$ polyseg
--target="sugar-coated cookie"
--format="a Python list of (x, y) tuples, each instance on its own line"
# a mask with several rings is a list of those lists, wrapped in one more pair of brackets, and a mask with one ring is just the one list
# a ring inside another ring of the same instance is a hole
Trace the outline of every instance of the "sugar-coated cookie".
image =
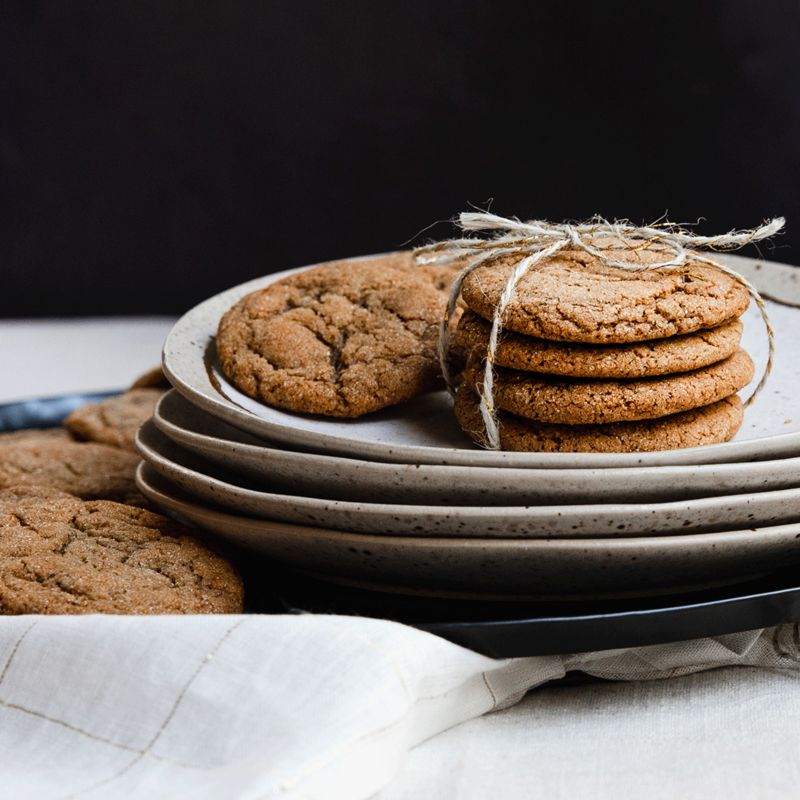
[(245, 296), (221, 318), (215, 347), (225, 374), (243, 393), (273, 406), (297, 412), (354, 418), (406, 400), (434, 387), (440, 374), (436, 353), (439, 321), (444, 309), (444, 295), (433, 278), (410, 267), (407, 253), (371, 259), (332, 263), (298, 273)]
[[(714, 266), (690, 261), (686, 265), (665, 271), (651, 269), (638, 271), (606, 266), (583, 250), (561, 252), (532, 269), (520, 280), (503, 319), (504, 329), (543, 339), (601, 344), (626, 343), (665, 338), (714, 327), (740, 316), (749, 305), (749, 293), (743, 285)], [(516, 262), (496, 260), (479, 267), (466, 277), (462, 287), (462, 298), (468, 307), (487, 320), (492, 320), (498, 302)], [(614, 257), (641, 266), (665, 260), (670, 256), (660, 249), (614, 250)]]
[[(641, 452), (673, 449), (715, 444), (727, 441), (734, 436), (742, 424), (743, 410), (741, 400), (735, 395), (711, 405), (658, 419), (597, 425), (565, 425), (541, 423), (502, 412), (499, 417), (500, 442), (503, 450), (533, 452)], [(476, 394), (463, 384), (456, 395), (455, 414), (462, 429), (478, 444), (485, 445), (485, 432)]]
[[(725, 360), (687, 373), (630, 380), (574, 380), (496, 368), (493, 391), (494, 402), (497, 407), (523, 417), (542, 422), (573, 425), (596, 424), (658, 418), (714, 403), (737, 392), (751, 381), (754, 373), (754, 365), (748, 354), (741, 349)], [(475, 362), (465, 371), (464, 381), (474, 388), (482, 379), (482, 371)]]
[(161, 389), (151, 388), (136, 388), (99, 402), (83, 405), (71, 413), (64, 421), (64, 426), (77, 438), (106, 444), (134, 451), (134, 437), (140, 425), (152, 416), (156, 404), (163, 393)]
[(0, 491), (0, 614), (74, 614), (97, 613), (132, 614), (239, 613), (242, 609), (242, 583), (231, 564), (192, 536), (189, 530), (165, 517), (143, 509), (107, 501), (85, 501), (47, 486), (21, 485)]
[(48, 484), (58, 489), (86, 499), (108, 499), (126, 502), (145, 502), (135, 485), (135, 471), (140, 459), (135, 453), (105, 444), (80, 442), (58, 438), (0, 442), (0, 489), (19, 483)]
[[(646, 377), (688, 371), (715, 363), (733, 354), (738, 349), (744, 325), (737, 319), (711, 329), (669, 338), (629, 344), (603, 345), (548, 341), (506, 331), (502, 332), (495, 354), (495, 364), (517, 370), (586, 378), (629, 378)], [(485, 355), (492, 325), (473, 312), (467, 311), (462, 317), (451, 341), (461, 354), (475, 349), (479, 355)]]

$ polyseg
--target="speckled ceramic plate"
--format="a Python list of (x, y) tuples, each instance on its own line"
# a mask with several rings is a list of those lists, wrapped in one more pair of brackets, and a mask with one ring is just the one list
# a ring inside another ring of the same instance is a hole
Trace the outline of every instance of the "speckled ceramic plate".
[(144, 463), (137, 472), (138, 488), (160, 509), (179, 520), (237, 544), (249, 547), (276, 561), (317, 574), (343, 580), (402, 587), (439, 594), (456, 593), (472, 594), (481, 593), (504, 597), (561, 595), (592, 592), (621, 594), (675, 591), (718, 584), (800, 562), (800, 524), (697, 535), (637, 538), (524, 540), (504, 539), (428, 538), (365, 535), (258, 519), (210, 508), (188, 497)]
[(157, 430), (150, 420), (139, 431), (136, 442), (140, 453), (151, 466), (190, 495), (246, 515), (305, 525), (317, 525), (364, 534), (482, 538), (551, 538), (650, 536), (656, 534), (680, 534), (800, 521), (800, 488), (663, 503), (508, 506), (487, 506), (405, 505), (392, 502), (376, 503), (345, 501), (262, 491), (245, 486), (179, 447)]
[(765, 461), (707, 465), (619, 468), (558, 469), (473, 467), (418, 464), (414, 465), (369, 461), (266, 446), (255, 437), (228, 425), (189, 403), (174, 390), (163, 396), (152, 417), (159, 430), (179, 445), (222, 468), (251, 482), (256, 488), (344, 500), (422, 504), (481, 505), (528, 505), (532, 504), (671, 501), (691, 498), (800, 487), (800, 457)]
[[(215, 338), (219, 318), (244, 295), (299, 270), (291, 270), (250, 281), (208, 299), (184, 315), (169, 334), (163, 352), (163, 368), (176, 389), (199, 407), (239, 428), (267, 440), (302, 449), (387, 462), (530, 468), (585, 468), (714, 463), (778, 458), (800, 455), (800, 419), (795, 400), (800, 388), (800, 361), (793, 352), (800, 323), (800, 272), (789, 266), (726, 255), (727, 260), (780, 302), (768, 302), (778, 348), (777, 361), (769, 386), (747, 412), (744, 425), (733, 441), (720, 445), (647, 453), (620, 454), (491, 452), (475, 448), (459, 428), (453, 416), (451, 398), (444, 392), (434, 392), (411, 402), (354, 420), (339, 420), (285, 412), (254, 401), (235, 389), (221, 372), (216, 359)], [(755, 359), (758, 376), (766, 355), (766, 337), (753, 303), (746, 314), (743, 345)]]

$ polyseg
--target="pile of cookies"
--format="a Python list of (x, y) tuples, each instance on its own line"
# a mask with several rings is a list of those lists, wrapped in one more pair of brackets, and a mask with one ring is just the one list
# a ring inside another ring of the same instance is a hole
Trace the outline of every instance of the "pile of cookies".
[(99, 613), (140, 614), (169, 613), (240, 613), (243, 594), (241, 578), (227, 560), (197, 539), (192, 531), (148, 509), (146, 499), (137, 491), (134, 474), (139, 461), (132, 442), (139, 425), (151, 416), (155, 405), (167, 385), (159, 369), (139, 379), (129, 391), (107, 400), (78, 408), (66, 419), (63, 428), (0, 433), (0, 614), (66, 614)]
[(47, 485), (84, 499), (101, 499), (141, 505), (146, 502), (136, 488), (134, 476), (139, 460), (134, 447), (134, 437), (139, 425), (151, 416), (156, 403), (168, 386), (159, 369), (140, 378), (128, 391), (103, 401), (82, 406), (71, 413), (60, 428), (26, 430), (0, 434), (0, 490), (21, 483)]
[[(646, 270), (647, 264), (664, 256), (642, 248), (629, 254), (643, 269), (637, 272), (604, 265), (584, 250), (562, 251), (523, 276), (503, 317), (501, 338), (496, 351), (492, 406), (496, 409), (503, 450), (614, 452), (659, 450), (724, 442), (734, 436), (742, 423), (742, 404), (736, 393), (752, 380), (754, 369), (750, 356), (739, 347), (742, 331), (741, 317), (749, 303), (749, 293), (741, 283), (711, 265), (691, 261), (676, 270)], [(485, 430), (479, 407), (491, 321), (514, 264), (499, 259), (478, 267), (464, 279), (461, 297), (467, 308), (453, 336), (454, 346), (466, 359), (454, 405), (460, 426), (478, 443), (485, 442)]]

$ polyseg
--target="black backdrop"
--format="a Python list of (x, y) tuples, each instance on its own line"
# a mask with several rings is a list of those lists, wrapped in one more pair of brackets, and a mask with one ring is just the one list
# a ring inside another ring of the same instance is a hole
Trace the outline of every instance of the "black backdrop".
[[(666, 212), (679, 222), (705, 217), (701, 230), (720, 231), (784, 213), (790, 226), (771, 257), (800, 263), (800, 4), (727, 0), (685, 3), (479, 2), (279, 2), (144, 0), (112, 2), (8, 0), (0, 5), (0, 275), (0, 316), (180, 312), (211, 293), (256, 275), (328, 258), (394, 249), (430, 223), (492, 198), (497, 213), (564, 219), (599, 213), (646, 222)], [(441, 223), (425, 236), (445, 236), (452, 229)]]

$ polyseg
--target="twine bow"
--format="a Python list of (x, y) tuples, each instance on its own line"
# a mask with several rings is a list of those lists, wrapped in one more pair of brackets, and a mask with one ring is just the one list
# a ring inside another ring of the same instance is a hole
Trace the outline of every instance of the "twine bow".
[[(608, 221), (598, 216), (585, 223), (573, 224), (534, 220), (525, 222), (482, 212), (466, 212), (459, 215), (458, 225), (465, 232), (483, 232), (488, 238), (462, 238), (447, 240), (415, 249), (416, 262), (426, 264), (441, 264), (467, 258), (469, 263), (455, 278), (440, 326), (438, 356), (449, 391), (454, 394), (454, 380), (448, 361), (450, 325), (465, 277), (486, 262), (500, 258), (518, 259), (506, 283), (494, 312), (484, 365), (483, 378), (479, 391), (480, 409), (486, 432), (487, 447), (500, 450), (500, 435), (493, 394), (495, 358), (505, 312), (514, 295), (516, 287), (525, 274), (565, 248), (583, 250), (605, 265), (630, 271), (675, 270), (690, 261), (711, 264), (743, 285), (759, 309), (768, 337), (768, 357), (764, 371), (754, 391), (744, 405), (749, 406), (762, 390), (771, 372), (774, 356), (774, 335), (763, 299), (755, 287), (741, 274), (700, 252), (697, 248), (724, 251), (736, 249), (771, 237), (783, 228), (785, 220), (781, 217), (767, 221), (760, 227), (748, 230), (734, 230), (718, 236), (700, 236), (670, 223), (636, 226), (627, 221)], [(634, 263), (616, 258), (619, 253), (645, 249), (664, 252), (665, 260), (652, 263)]]

